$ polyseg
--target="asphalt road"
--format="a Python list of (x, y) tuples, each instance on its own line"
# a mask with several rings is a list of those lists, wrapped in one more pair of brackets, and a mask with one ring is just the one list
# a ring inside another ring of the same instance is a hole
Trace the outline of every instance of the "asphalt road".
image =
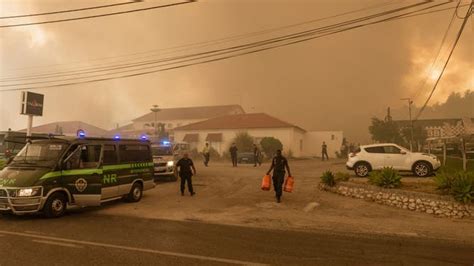
[(174, 221), (102, 215), (99, 210), (73, 212), (62, 218), (50, 220), (35, 216), (24, 217), (0, 216), (0, 265), (169, 265), (215, 265), (238, 264), (310, 265), (474, 265), (474, 246), (460, 243), (408, 237), (391, 237), (376, 235), (340, 235), (327, 232), (308, 232), (251, 228), (210, 224), (193, 221)]

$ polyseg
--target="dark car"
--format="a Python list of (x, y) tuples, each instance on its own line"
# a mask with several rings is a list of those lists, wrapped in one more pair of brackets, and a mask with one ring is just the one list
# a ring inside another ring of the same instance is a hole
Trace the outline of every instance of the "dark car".
[(241, 164), (254, 164), (255, 162), (254, 154), (251, 152), (243, 152), (238, 154), (238, 163)]

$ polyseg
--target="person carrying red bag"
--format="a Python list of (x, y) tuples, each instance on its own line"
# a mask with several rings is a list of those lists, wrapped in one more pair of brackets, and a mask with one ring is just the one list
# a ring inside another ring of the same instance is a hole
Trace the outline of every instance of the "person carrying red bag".
[(276, 156), (272, 159), (272, 163), (270, 168), (267, 173), (269, 176), (273, 169), (273, 174), (272, 178), (276, 195), (276, 199), (279, 204), (281, 201), (282, 194), (283, 190), (283, 186), (286, 173), (285, 170), (289, 171), (288, 172), (288, 175), (291, 176), (291, 173), (290, 168), (288, 164), (288, 160), (282, 155), (282, 151), (277, 149)]

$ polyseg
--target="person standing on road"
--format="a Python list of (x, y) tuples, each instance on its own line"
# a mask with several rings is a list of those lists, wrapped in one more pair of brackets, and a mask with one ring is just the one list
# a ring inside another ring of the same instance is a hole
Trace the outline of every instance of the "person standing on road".
[(238, 149), (235, 143), (233, 143), (229, 150), (231, 156), (233, 167), (237, 167), (237, 159), (238, 161), (237, 157)]
[(204, 163), (205, 167), (209, 167), (208, 166), (210, 159), (210, 150), (209, 143), (206, 143), (204, 149), (203, 148)]
[(325, 142), (323, 142), (322, 147), (322, 161), (324, 161), (326, 157), (326, 160), (330, 160), (329, 159), (327, 151), (327, 146)]
[(257, 145), (255, 143), (254, 146), (254, 167), (258, 166), (257, 165), (257, 163), (260, 167), (261, 165), (260, 156), (261, 154), (259, 149)]
[(272, 163), (270, 168), (267, 173), (267, 175), (270, 175), (273, 169), (273, 174), (272, 179), (274, 186), (275, 194), (277, 202), (280, 204), (283, 191), (283, 186), (285, 175), (286, 174), (285, 170), (287, 170), (289, 176), (291, 176), (291, 173), (289, 165), (287, 159), (283, 156), (282, 155), (282, 151), (277, 149), (276, 156), (272, 159)]
[(181, 195), (184, 196), (185, 186), (187, 182), (189, 192), (190, 192), (191, 196), (195, 195), (192, 184), (192, 176), (196, 174), (196, 170), (193, 162), (189, 157), (188, 153), (184, 153), (182, 158), (178, 161), (175, 167), (175, 171), (179, 176), (181, 180), (180, 188), (181, 190)]

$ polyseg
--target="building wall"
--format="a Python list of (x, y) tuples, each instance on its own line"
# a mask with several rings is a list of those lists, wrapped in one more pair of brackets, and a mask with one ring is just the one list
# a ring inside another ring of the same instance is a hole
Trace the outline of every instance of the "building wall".
[[(177, 120), (158, 120), (158, 123), (162, 123), (165, 124), (166, 131), (167, 130), (173, 129), (179, 126), (183, 126), (198, 122), (204, 121), (208, 119), (179, 119)], [(133, 126), (135, 130), (139, 130), (143, 129), (148, 128), (145, 124), (150, 124), (154, 123), (154, 120), (146, 122), (135, 122), (134, 121)]]
[(304, 133), (301, 131), (294, 128), (278, 128), (274, 129), (258, 129), (220, 130), (204, 130), (192, 131), (176, 130), (174, 135), (176, 141), (182, 141), (186, 134), (199, 134), (199, 143), (190, 144), (195, 147), (200, 151), (203, 149), (206, 142), (206, 138), (209, 133), (222, 133), (223, 139), (221, 143), (211, 143), (211, 146), (215, 148), (220, 154), (227, 152), (237, 133), (242, 132), (247, 132), (259, 142), (263, 137), (274, 137), (280, 140), (284, 147), (285, 155), (290, 149), (295, 157), (300, 157), (302, 153), (299, 146), (300, 140), (304, 140)]
[(321, 157), (321, 153), (322, 149), (321, 147), (323, 142), (326, 142), (328, 149), (328, 154), (330, 158), (336, 158), (336, 151), (340, 151), (343, 139), (343, 131), (314, 131), (312, 132), (307, 132), (304, 136), (304, 142), (303, 153), (302, 151), (303, 156), (312, 156)]

